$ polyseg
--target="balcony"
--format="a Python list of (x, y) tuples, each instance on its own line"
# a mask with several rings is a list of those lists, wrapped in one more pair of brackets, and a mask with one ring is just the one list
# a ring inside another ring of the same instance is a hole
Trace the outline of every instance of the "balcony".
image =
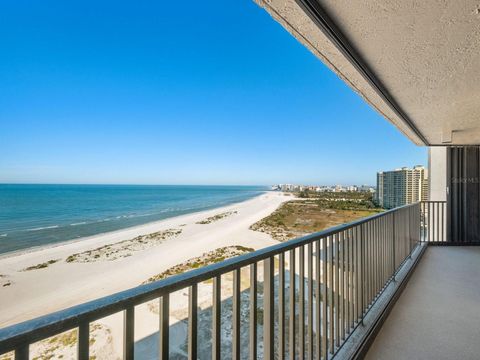
[(474, 359), (479, 358), (480, 346), (477, 341), (480, 337), (480, 314), (476, 309), (480, 301), (480, 293), (477, 280), (480, 274), (480, 248), (472, 246), (446, 247), (436, 247), (430, 246), (426, 251), (402, 294), (385, 322), (367, 354), (367, 359), (453, 359), (457, 358)]
[[(368, 354), (368, 358), (385, 358), (385, 354), (398, 354), (397, 358), (404, 358), (423, 346), (423, 351), (435, 346), (435, 334), (453, 332), (465, 342), (477, 333), (468, 329), (478, 319), (469, 313), (479, 294), (468, 281), (460, 280), (462, 272), (476, 273), (480, 267), (474, 263), (476, 252), (468, 252), (467, 248), (428, 247), (431, 243), (446, 244), (445, 202), (425, 202), (405, 206), (340, 226), (142, 286), (0, 330), (0, 354), (9, 354), (16, 359), (27, 359), (38, 342), (71, 330), (77, 359), (89, 359), (91, 346), (90, 335), (96, 321), (115, 314), (123, 317), (122, 333), (123, 359), (174, 358), (234, 358), (303, 358), (318, 359), (363, 357), (385, 318), (385, 331), (381, 331)], [(141, 312), (136, 310), (147, 303), (155, 305), (158, 313), (157, 330), (147, 335), (136, 333), (137, 325), (142, 322)], [(187, 297), (187, 316), (179, 321), (172, 321), (172, 312), (177, 311), (181, 296)], [(199, 298), (206, 295), (211, 299), (211, 307), (200, 306)], [(447, 316), (449, 305), (454, 298), (458, 308)], [(470, 265), (460, 268), (450, 266), (458, 260)], [(393, 306), (405, 285), (406, 290), (397, 305)], [(230, 283), (227, 292), (221, 283)], [(406, 285), (413, 272), (412, 281)], [(419, 270), (413, 273), (418, 263)]]

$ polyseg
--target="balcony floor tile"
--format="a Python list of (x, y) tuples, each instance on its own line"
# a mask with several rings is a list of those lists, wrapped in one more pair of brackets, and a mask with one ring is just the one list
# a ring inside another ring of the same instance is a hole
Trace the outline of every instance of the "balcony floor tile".
[(429, 246), (407, 285), (384, 324), (367, 354), (366, 359), (476, 359), (480, 359), (480, 246), (446, 247)]

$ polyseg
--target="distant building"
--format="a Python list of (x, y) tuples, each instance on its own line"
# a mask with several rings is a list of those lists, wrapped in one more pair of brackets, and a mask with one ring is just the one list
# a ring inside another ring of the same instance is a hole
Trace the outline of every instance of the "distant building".
[(318, 192), (316, 193), (325, 192), (367, 192), (374, 193), (376, 189), (372, 186), (366, 185), (356, 186), (358, 185), (348, 185), (344, 186), (338, 184), (333, 186), (325, 185), (306, 185), (284, 184), (278, 184), (271, 187), (272, 190), (280, 190), (286, 192), (297, 192), (301, 191)]
[(378, 172), (377, 175), (377, 190), (376, 199), (378, 204), (384, 208), (389, 209), (424, 200), (428, 200), (428, 171), (422, 166), (416, 166), (412, 169), (406, 167), (392, 171)]
[(357, 191), (362, 192), (367, 192), (374, 193), (376, 191), (374, 187), (367, 185), (362, 185), (357, 187)]

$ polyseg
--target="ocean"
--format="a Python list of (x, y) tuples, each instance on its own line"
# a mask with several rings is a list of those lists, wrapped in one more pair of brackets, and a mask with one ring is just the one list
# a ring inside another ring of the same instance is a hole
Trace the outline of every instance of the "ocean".
[(176, 216), (223, 206), (253, 198), (268, 190), (268, 187), (258, 186), (153, 186), (131, 185), (32, 185), (0, 184), (0, 254), (23, 249), (51, 244), (143, 224)]

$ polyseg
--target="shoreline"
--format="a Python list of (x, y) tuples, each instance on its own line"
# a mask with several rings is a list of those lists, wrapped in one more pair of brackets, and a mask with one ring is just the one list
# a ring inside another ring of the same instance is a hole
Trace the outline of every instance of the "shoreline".
[(161, 219), (127, 227), (111, 231), (102, 232), (92, 235), (48, 244), (29, 247), (28, 248), (15, 250), (3, 253), (0, 253), (0, 261), (12, 257), (14, 257), (48, 249), (59, 247), (82, 241), (87, 241), (100, 236), (105, 235), (113, 234), (129, 230), (134, 230), (141, 229), (142, 227), (159, 225), (162, 222), (174, 219), (178, 219), (192, 215), (197, 214), (207, 213), (212, 211), (230, 207), (239, 204), (253, 200), (269, 192), (270, 191), (265, 191), (248, 199), (235, 202), (225, 205), (221, 205), (217, 207), (213, 207), (208, 209), (199, 210), (180, 215), (174, 215)]
[[(250, 225), (272, 213), (283, 203), (292, 199), (280, 192), (266, 192), (247, 200), (212, 209), (187, 214), (92, 236), (13, 253), (0, 257), (0, 327), (7, 326), (137, 286), (149, 278), (190, 259), (221, 247), (239, 245), (257, 249), (278, 243), (267, 234), (250, 230)], [(66, 260), (73, 255), (77, 256), (72, 261)], [(150, 244), (151, 235), (157, 236)], [(144, 241), (137, 241), (138, 236)], [(139, 248), (139, 243), (146, 245)]]

